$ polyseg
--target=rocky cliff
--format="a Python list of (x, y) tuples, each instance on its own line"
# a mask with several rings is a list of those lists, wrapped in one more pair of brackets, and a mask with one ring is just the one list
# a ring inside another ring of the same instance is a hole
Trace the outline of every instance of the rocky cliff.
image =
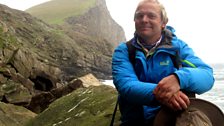
[(63, 36), (62, 44), (51, 46), (49, 50), (52, 50), (51, 55), (59, 62), (61, 69), (69, 75), (82, 75), (90, 72), (100, 78), (108, 78), (111, 74), (111, 57), (114, 47), (120, 42), (125, 40), (124, 33), (123, 29), (112, 19), (107, 9), (106, 4), (104, 0), (62, 0), (55, 0), (33, 7), (25, 11), (36, 17), (52, 25), (58, 29), (54, 32), (60, 36)]
[(105, 38), (108, 42), (112, 44), (113, 47), (117, 46), (121, 41), (125, 41), (124, 33), (122, 29), (111, 17), (107, 9), (106, 4), (104, 0), (96, 0), (96, 6), (95, 6), (91, 8), (83, 15), (79, 16), (75, 16), (69, 17), (65, 19), (65, 26), (71, 27), (73, 29), (80, 29), (80, 23), (81, 25), (81, 29), (84, 28), (85, 30), (81, 32), (83, 32), (94, 37)]
[[(0, 5), (0, 98), (1, 102), (9, 103), (17, 105), (23, 106), (33, 111), (41, 112), (52, 102), (58, 98), (81, 87), (84, 87), (84, 81), (77, 80), (78, 77), (85, 75), (88, 73), (93, 73), (98, 78), (107, 78), (111, 76), (111, 58), (114, 47), (117, 43), (116, 42), (124, 40), (123, 31), (120, 26), (115, 23), (110, 16), (106, 8), (105, 1), (99, 1), (87, 0), (83, 1), (79, 0), (75, 0), (72, 2), (84, 2), (83, 6), (90, 1), (89, 5), (82, 10), (82, 13), (77, 10), (73, 13), (80, 12), (76, 15), (71, 15), (64, 17), (61, 23), (48, 23), (23, 11), (12, 9), (4, 5)], [(116, 37), (117, 32), (120, 36)], [(60, 10), (59, 8), (55, 8), (55, 10)], [(55, 2), (59, 0), (52, 0)]]
[[(58, 0), (52, 0), (52, 1), (33, 7), (25, 11), (39, 18), (50, 24), (58, 24), (64, 28), (65, 29), (71, 31), (81, 32), (82, 33), (87, 34), (94, 38), (103, 38), (113, 45), (113, 47), (117, 46), (121, 41), (125, 41), (125, 37), (123, 29), (113, 20), (107, 8), (105, 0), (62, 0), (64, 1)], [(74, 34), (70, 34), (71, 36)]]
[[(0, 16), (2, 17), (0, 21), (1, 25), (1, 34), (2, 39), (1, 44), (2, 46), (10, 43), (12, 47), (4, 46), (3, 51), (7, 49), (9, 53), (6, 53), (9, 55), (13, 52), (19, 52), (15, 54), (14, 62), (19, 70), (27, 77), (31, 76), (28, 74), (35, 72), (35, 74), (40, 73), (51, 75), (48, 71), (51, 69), (58, 71), (56, 78), (50, 79), (55, 81), (60, 74), (61, 79), (67, 79), (63, 77), (86, 75), (88, 73), (92, 73), (99, 78), (108, 78), (111, 74), (111, 57), (114, 47), (121, 41), (125, 41), (124, 33), (121, 27), (111, 18), (106, 6), (105, 1), (100, 0), (92, 1), (89, 8), (84, 8), (84, 12), (74, 15), (70, 15), (62, 18), (63, 22), (56, 25), (50, 25), (37, 18), (33, 17), (27, 13), (1, 6)], [(48, 8), (52, 8), (60, 12), (60, 6), (56, 6), (57, 8), (48, 6)], [(50, 67), (46, 69), (42, 67), (37, 65), (40, 65)], [(81, 2), (78, 0), (74, 0), (71, 2)], [(61, 2), (57, 0), (54, 0), (51, 2)], [(18, 59), (22, 55), (23, 59)], [(86, 1), (82, 4), (87, 4)], [(77, 13), (78, 10), (72, 13)], [(59, 72), (65, 73), (63, 75)], [(47, 13), (51, 12), (47, 10)], [(65, 10), (63, 14), (67, 12)], [(22, 67), (18, 65), (23, 65)], [(39, 75), (32, 75), (35, 76)]]

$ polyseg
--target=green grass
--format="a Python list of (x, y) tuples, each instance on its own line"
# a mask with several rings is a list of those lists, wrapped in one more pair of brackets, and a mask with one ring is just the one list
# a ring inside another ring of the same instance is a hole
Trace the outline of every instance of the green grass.
[(68, 17), (81, 15), (85, 13), (88, 9), (96, 5), (96, 0), (54, 0), (34, 7), (27, 10), (26, 11), (31, 14), (51, 24), (60, 24), (64, 22), (64, 19), (68, 18)]

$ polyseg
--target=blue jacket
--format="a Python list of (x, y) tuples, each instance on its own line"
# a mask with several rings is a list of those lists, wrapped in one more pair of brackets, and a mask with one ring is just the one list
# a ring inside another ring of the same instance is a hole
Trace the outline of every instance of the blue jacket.
[[(167, 27), (172, 35), (172, 41), (161, 41), (160, 45), (156, 48), (153, 54), (147, 59), (144, 54), (141, 50), (136, 49), (135, 59), (135, 63), (134, 68), (129, 59), (128, 51), (127, 47), (125, 43), (121, 43), (115, 50), (113, 54), (112, 61), (112, 68), (113, 82), (115, 86), (119, 93), (119, 102), (120, 110), (122, 115), (121, 122), (136, 121), (144, 121), (153, 118), (159, 109), (160, 107), (153, 94), (153, 91), (161, 79), (171, 74), (176, 74), (179, 79), (180, 85), (181, 90), (192, 92), (199, 94), (203, 93), (211, 89), (214, 83), (213, 72), (212, 68), (203, 62), (199, 57), (195, 56), (193, 51), (186, 43), (179, 39), (177, 37), (174, 33), (174, 29), (170, 27)], [(170, 55), (176, 55), (176, 52), (179, 52), (179, 56), (182, 64), (182, 68), (177, 69), (174, 65)], [(135, 47), (139, 48), (136, 44), (136, 38), (132, 39), (132, 43)]]

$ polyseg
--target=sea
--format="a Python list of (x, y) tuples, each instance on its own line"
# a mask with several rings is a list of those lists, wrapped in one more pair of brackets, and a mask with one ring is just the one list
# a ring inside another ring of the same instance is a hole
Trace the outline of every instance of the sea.
[[(211, 65), (213, 69), (213, 73), (215, 80), (214, 87), (213, 85), (212, 89), (207, 92), (200, 95), (196, 95), (197, 98), (203, 99), (208, 101), (214, 104), (218, 107), (224, 112), (224, 64), (213, 64)], [(113, 82), (112, 80), (105, 80), (104, 79), (103, 84), (109, 85), (114, 87)]]

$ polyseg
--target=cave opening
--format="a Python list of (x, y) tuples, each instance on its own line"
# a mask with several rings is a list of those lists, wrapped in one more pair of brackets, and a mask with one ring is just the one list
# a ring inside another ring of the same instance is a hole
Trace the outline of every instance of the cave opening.
[(35, 78), (30, 80), (34, 82), (34, 86), (35, 90), (46, 91), (50, 91), (53, 87), (53, 83), (51, 82), (52, 81), (44, 77), (38, 76)]

